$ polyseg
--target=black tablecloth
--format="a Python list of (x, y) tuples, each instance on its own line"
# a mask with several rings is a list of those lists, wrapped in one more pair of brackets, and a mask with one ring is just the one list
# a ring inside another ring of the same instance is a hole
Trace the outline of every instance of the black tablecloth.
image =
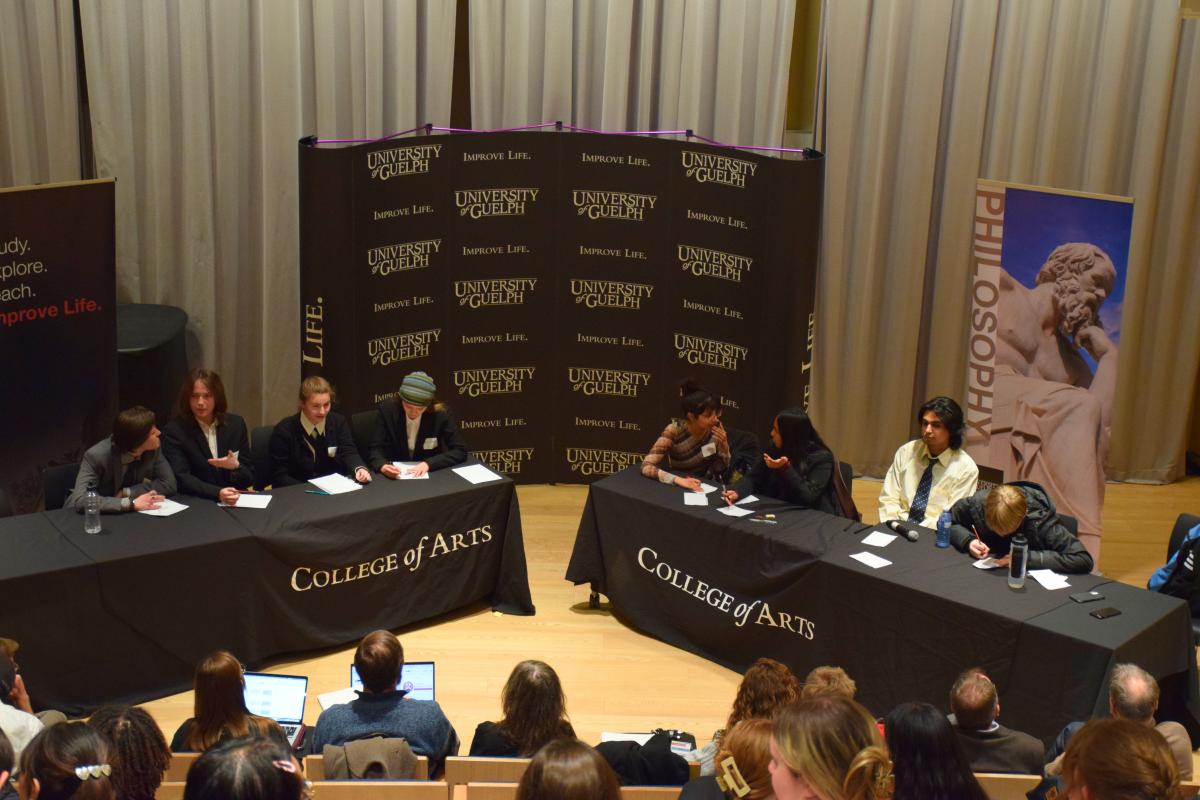
[(20, 659), (35, 705), (78, 715), (108, 702), (135, 703), (190, 687), (194, 665), (218, 647), (231, 650), (248, 665), (257, 666), (286, 653), (354, 641), (373, 628), (396, 629), (483, 600), (510, 614), (533, 614), (515, 485), (507, 479), (473, 486), (447, 469), (419, 482), (377, 479), (358, 492), (329, 496), (310, 494), (301, 485), (277, 490), (266, 510), (224, 508), (208, 501), (177, 496), (190, 509), (165, 519), (138, 514), (106, 515), (101, 535), (84, 534), (82, 516), (67, 510), (0, 519), (0, 592), (0, 634), (21, 641)]
[[(801, 677), (818, 664), (842, 665), (859, 684), (858, 699), (880, 717), (905, 700), (924, 700), (945, 709), (953, 680), (965, 667), (982, 666), (1001, 690), (1003, 723), (1050, 741), (1066, 722), (1087, 718), (1106, 709), (1108, 672), (1115, 663), (1134, 660), (1178, 695), (1163, 702), (1194, 732), (1200, 731), (1186, 705), (1195, 708), (1197, 688), (1189, 609), (1182, 601), (1087, 575), (1070, 577), (1071, 589), (1047, 591), (1030, 578), (1022, 591), (1008, 589), (1005, 570), (977, 571), (966, 554), (935, 548), (933, 531), (913, 544), (900, 537), (882, 549), (861, 543), (872, 527), (765, 499), (749, 507), (776, 514), (776, 524), (726, 517), (715, 511), (720, 499), (710, 494), (710, 507), (685, 507), (681, 490), (644, 478), (635, 467), (591, 485), (566, 578), (576, 583), (589, 582), (609, 597), (616, 612), (637, 628), (740, 672), (764, 655), (787, 663)], [(1080, 605), (1069, 600), (1068, 594), (1095, 588), (1106, 595), (1105, 602)], [(867, 551), (893, 562), (876, 570), (849, 557)], [(1101, 621), (1087, 615), (1105, 604), (1121, 609), (1123, 615)]]

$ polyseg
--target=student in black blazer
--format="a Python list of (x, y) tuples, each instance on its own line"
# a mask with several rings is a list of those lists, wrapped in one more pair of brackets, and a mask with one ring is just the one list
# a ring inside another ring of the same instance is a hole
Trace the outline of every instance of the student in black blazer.
[(436, 387), (431, 377), (424, 372), (417, 370), (404, 378), (399, 391), (399, 399), (388, 399), (379, 404), (375, 431), (370, 448), (370, 465), (385, 476), (394, 479), (399, 477), (401, 471), (393, 462), (418, 462), (407, 470), (409, 476), (418, 477), (434, 470), (462, 463), (467, 457), (467, 447), (452, 418), (443, 405), (434, 403)]
[(304, 483), (311, 479), (334, 473), (350, 474), (362, 484), (372, 479), (355, 445), (350, 424), (344, 416), (330, 410), (333, 394), (331, 385), (321, 376), (310, 376), (302, 382), (299, 393), (299, 413), (283, 419), (276, 425), (269, 442), (273, 488)]
[(176, 415), (164, 428), (162, 450), (176, 477), (179, 493), (215, 500), (224, 505), (235, 505), (241, 490), (252, 486), (251, 452), (246, 426), (242, 417), (228, 412), (226, 394), (220, 376), (214, 371), (204, 368), (191, 370), (177, 398)]

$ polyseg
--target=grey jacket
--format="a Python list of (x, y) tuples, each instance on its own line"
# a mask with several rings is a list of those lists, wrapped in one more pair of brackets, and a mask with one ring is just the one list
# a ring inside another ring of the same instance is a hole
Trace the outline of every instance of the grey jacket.
[(176, 494), (176, 479), (160, 448), (146, 452), (123, 468), (120, 454), (110, 437), (96, 444), (85, 452), (73, 490), (64, 503), (64, 508), (73, 509), (81, 513), (85, 510), (84, 505), (89, 484), (95, 483), (100, 499), (100, 510), (104, 513), (118, 513), (132, 509), (132, 505), (124, 503), (118, 494), (126, 477), (130, 477), (129, 492), (131, 500), (152, 490), (166, 496)]

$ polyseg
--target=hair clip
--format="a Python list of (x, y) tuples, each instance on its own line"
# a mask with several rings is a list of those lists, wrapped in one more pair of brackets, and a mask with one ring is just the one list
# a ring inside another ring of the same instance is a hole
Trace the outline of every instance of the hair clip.
[(271, 762), (273, 766), (287, 773), (293, 774), (297, 771), (295, 763), (291, 760), (276, 759)]
[(97, 765), (83, 765), (75, 767), (74, 772), (77, 778), (81, 781), (85, 781), (91, 778), (110, 777), (112, 773), (112, 769), (110, 765), (106, 764), (99, 764)]
[(732, 792), (738, 797), (743, 797), (750, 793), (751, 788), (742, 776), (733, 756), (729, 756), (718, 763), (724, 774), (716, 777), (717, 786), (723, 791)]
[(883, 771), (876, 774), (874, 782), (874, 795), (878, 798), (890, 798), (893, 796), (895, 787), (895, 779), (891, 761), (889, 759)]

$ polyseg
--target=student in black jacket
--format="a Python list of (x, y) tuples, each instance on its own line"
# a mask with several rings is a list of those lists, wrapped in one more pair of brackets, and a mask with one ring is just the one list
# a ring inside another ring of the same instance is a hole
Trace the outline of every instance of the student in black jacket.
[(333, 394), (331, 385), (321, 376), (310, 376), (302, 382), (299, 393), (299, 413), (283, 419), (276, 425), (269, 442), (273, 488), (304, 483), (311, 479), (335, 473), (350, 474), (362, 484), (371, 481), (370, 473), (364, 464), (354, 442), (350, 425), (344, 416), (330, 410)]
[(253, 482), (253, 471), (250, 464), (251, 451), (245, 422), (242, 417), (228, 412), (225, 390), (220, 377), (216, 372), (205, 368), (191, 370), (180, 390), (176, 406), (176, 415), (163, 429), (162, 450), (175, 475), (179, 493), (215, 500), (225, 505), (235, 505), (240, 489), (249, 488)]
[(399, 399), (388, 399), (379, 404), (375, 430), (370, 449), (370, 462), (372, 467), (388, 478), (398, 478), (402, 472), (393, 462), (416, 463), (406, 471), (412, 477), (418, 477), (428, 472), (462, 463), (467, 458), (467, 447), (451, 416), (442, 404), (434, 402), (436, 385), (428, 373), (417, 371), (405, 376), (399, 390)]

